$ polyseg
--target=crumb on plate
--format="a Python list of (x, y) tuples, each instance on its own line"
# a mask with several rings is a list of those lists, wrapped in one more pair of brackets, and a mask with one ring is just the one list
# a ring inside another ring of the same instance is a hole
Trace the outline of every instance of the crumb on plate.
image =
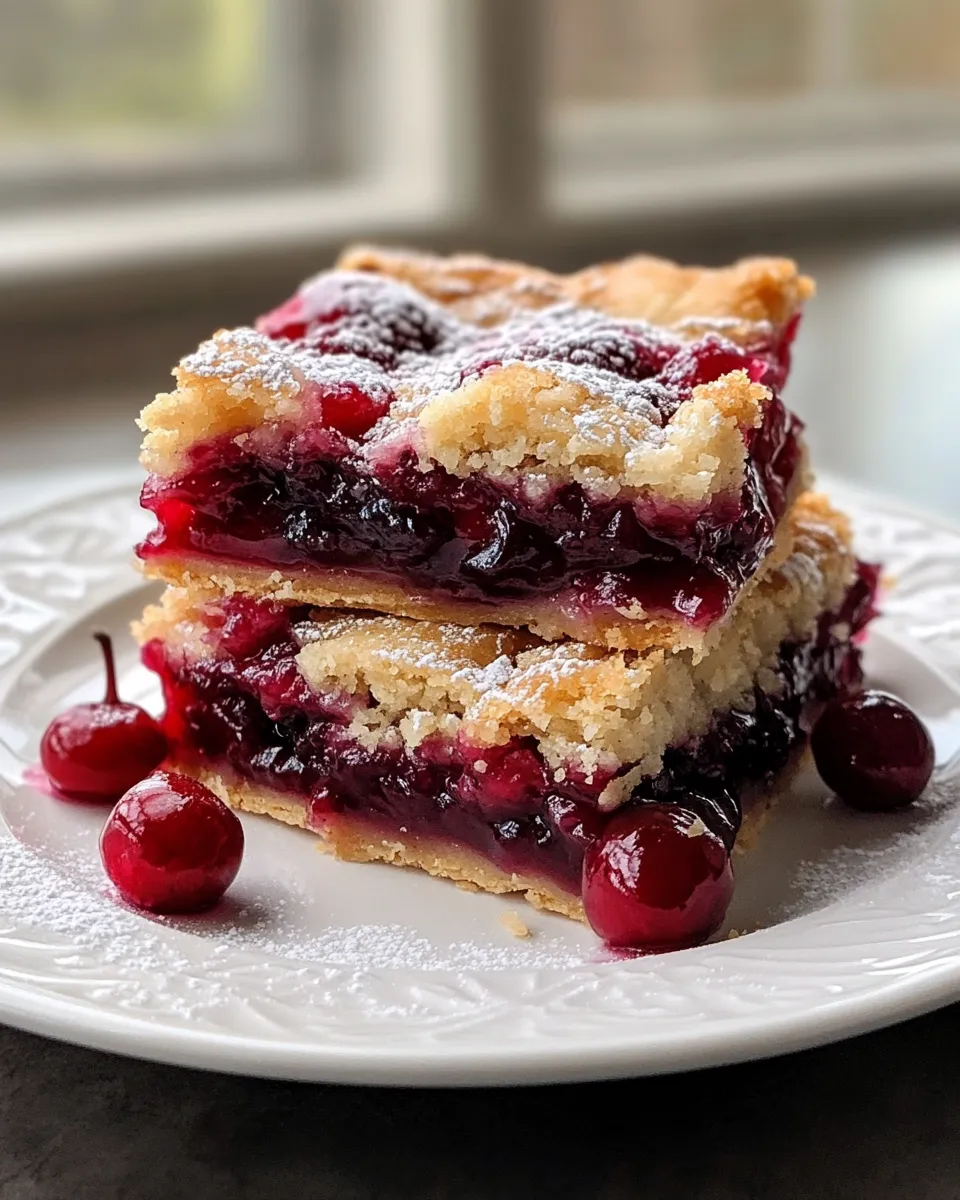
[(500, 924), (514, 936), (518, 938), (527, 938), (531, 936), (531, 930), (527, 924), (523, 921), (517, 912), (513, 910), (510, 910), (501, 914), (499, 918)]

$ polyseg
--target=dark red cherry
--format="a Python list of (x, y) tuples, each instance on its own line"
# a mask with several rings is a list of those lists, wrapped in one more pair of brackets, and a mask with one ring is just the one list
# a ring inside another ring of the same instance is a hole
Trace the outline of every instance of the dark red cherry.
[(529, 808), (539, 797), (544, 787), (543, 767), (537, 755), (529, 747), (507, 745), (486, 747), (470, 771), (465, 771), (458, 784), (458, 793), (461, 799), (475, 804), (487, 815), (510, 814)]
[(670, 363), (664, 373), (664, 382), (685, 390), (717, 380), (724, 375), (737, 370), (745, 370), (752, 381), (761, 381), (769, 374), (769, 363), (762, 358), (751, 356), (732, 343), (712, 338), (708, 338), (682, 349)]
[(359, 439), (384, 415), (389, 405), (373, 398), (351, 383), (345, 383), (339, 386), (323, 388), (318, 398), (322, 424), (354, 439)]
[(41, 763), (50, 781), (57, 791), (69, 799), (115, 801), (131, 786), (148, 775), (162, 762), (168, 751), (167, 740), (157, 721), (139, 706), (118, 700), (115, 666), (111, 642), (107, 634), (97, 633), (95, 637), (102, 649), (106, 673), (106, 693), (103, 701), (75, 705), (53, 719), (44, 733), (40, 748)]
[(281, 305), (256, 319), (256, 330), (274, 339), (284, 338), (293, 340), (303, 338), (309, 323), (309, 316), (305, 314), (302, 298), (297, 294), (290, 298)]
[(591, 927), (611, 945), (649, 950), (676, 949), (698, 944), (721, 925), (734, 890), (730, 860), (723, 842), (695, 814), (676, 804), (648, 804), (614, 815), (585, 855), (582, 883), (584, 909)]
[(889, 811), (909, 805), (920, 796), (930, 779), (935, 761), (935, 751), (929, 732), (914, 712), (898, 698), (880, 691), (866, 691), (851, 697), (831, 702), (824, 710), (813, 729), (811, 745), (818, 772), (825, 783), (847, 804), (864, 811)]
[(240, 820), (212, 791), (197, 781), (177, 772), (159, 771), (133, 786), (119, 801), (108, 818), (101, 835), (100, 850), (105, 872), (126, 901), (138, 907), (160, 913), (202, 912), (217, 902), (235, 878), (243, 856), (244, 838)]

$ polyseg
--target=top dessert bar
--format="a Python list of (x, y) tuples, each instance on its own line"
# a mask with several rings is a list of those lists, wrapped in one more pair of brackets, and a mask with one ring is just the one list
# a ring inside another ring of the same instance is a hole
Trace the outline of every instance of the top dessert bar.
[(323, 606), (346, 606), (463, 623), (524, 624), (546, 639), (565, 637), (630, 649), (657, 643), (698, 648), (776, 544), (778, 523), (805, 482), (801, 427), (779, 400), (800, 308), (813, 286), (786, 260), (749, 259), (721, 269), (687, 268), (643, 256), (565, 276), (476, 256), (441, 258), (357, 248), (252, 327), (221, 331), (178, 365), (176, 391), (159, 395), (143, 414), (144, 505), (158, 516), (157, 527), (138, 549), (148, 572), (179, 583), (208, 579), (223, 589)]

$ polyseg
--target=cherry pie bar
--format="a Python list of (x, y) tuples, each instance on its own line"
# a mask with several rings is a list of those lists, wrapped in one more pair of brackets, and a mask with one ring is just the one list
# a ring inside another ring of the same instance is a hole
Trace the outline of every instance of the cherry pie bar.
[(769, 804), (774, 777), (790, 763), (822, 703), (860, 687), (859, 634), (872, 614), (877, 570), (855, 561), (846, 520), (809, 487), (801, 425), (780, 400), (801, 309), (813, 286), (788, 260), (750, 259), (715, 270), (638, 257), (565, 276), (476, 256), (435, 257), (358, 248), (251, 327), (221, 331), (179, 364), (176, 388), (143, 411), (144, 505), (158, 520), (138, 551), (146, 572), (169, 586), (137, 627), (144, 660), (162, 679), (172, 766), (210, 786), (230, 805), (312, 830), (337, 857), (413, 866), (489, 892), (520, 892), (535, 905), (584, 920), (611, 943), (665, 949), (700, 941), (720, 926), (732, 886), (731, 855), (749, 842)]
[(282, 603), (238, 591), (224, 592), (197, 566), (147, 611), (137, 630), (145, 661), (163, 680), (173, 765), (207, 783), (231, 805), (313, 830), (340, 858), (409, 865), (493, 892), (519, 892), (542, 907), (604, 926), (602, 877), (583, 862), (610, 833), (676, 803), (689, 815), (681, 850), (707, 834), (729, 872), (729, 854), (757, 824), (771, 780), (786, 765), (815, 706), (860, 684), (858, 633), (871, 614), (876, 572), (854, 560), (846, 521), (822, 497), (808, 493), (794, 504), (782, 530), (783, 554), (764, 566), (725, 620), (708, 655), (667, 645), (617, 649), (571, 641), (547, 641), (527, 629), (460, 625), (344, 608), (332, 610), (297, 595)]
[(764, 562), (782, 562), (791, 550), (783, 521), (807, 481), (801, 426), (780, 401), (800, 309), (813, 287), (788, 260), (750, 259), (719, 269), (685, 268), (642, 256), (565, 276), (475, 256), (440, 258), (358, 249), (252, 326), (221, 331), (179, 364), (176, 391), (158, 396), (143, 412), (144, 503), (158, 522), (138, 551), (148, 574), (190, 590), (199, 585), (298, 606), (362, 609), (443, 623), (524, 627), (545, 641), (566, 638), (616, 649), (687, 648), (706, 654), (742, 594), (746, 598)]

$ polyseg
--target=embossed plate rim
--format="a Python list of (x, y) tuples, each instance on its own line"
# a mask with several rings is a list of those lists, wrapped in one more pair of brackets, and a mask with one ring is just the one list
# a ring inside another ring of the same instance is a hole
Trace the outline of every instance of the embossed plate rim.
[[(604, 1078), (702, 1067), (801, 1049), (918, 1015), (960, 996), (960, 828), (954, 827), (937, 851), (945, 882), (924, 913), (933, 924), (906, 934), (887, 931), (883, 955), (861, 956), (856, 982), (848, 974), (821, 980), (825, 993), (760, 1012), (773, 960), (786, 951), (792, 965), (780, 981), (788, 990), (810, 983), (804, 955), (823, 952), (815, 937), (835, 919), (868, 921), (890, 881), (871, 883), (841, 903), (741, 939), (657, 959), (592, 964), (572, 970), (465, 972), (320, 969), (307, 985), (333, 998), (313, 1024), (297, 1025), (296, 984), (287, 999), (258, 994), (256, 1017), (268, 1034), (229, 1030), (230, 1011), (205, 1013), (202, 1028), (162, 1010), (146, 1017), (118, 1007), (109, 982), (98, 999), (78, 994), (90, 980), (71, 980), (72, 944), (41, 929), (11, 931), (0, 892), (0, 1019), (24, 1029), (106, 1050), (189, 1066), (296, 1079), (403, 1085), (490, 1085)], [(919, 652), (960, 700), (960, 623), (938, 619), (931, 597), (960, 596), (960, 533), (946, 522), (836, 484), (831, 489), (866, 521), (887, 528), (892, 545), (902, 536), (901, 559), (923, 564), (923, 586), (907, 578), (886, 620), (886, 636)], [(95, 505), (116, 506), (121, 524), (109, 563), (76, 563), (38, 640), (0, 667), (0, 711), (14, 679), (77, 619), (77, 614), (138, 586), (124, 571), (129, 535), (122, 512), (135, 513), (134, 493), (126, 484), (55, 503), (0, 525), (0, 550), (8, 555), (1, 568), (0, 652), (17, 567), (24, 576), (63, 568), (54, 551), (22, 541), (24, 530), (68, 514), (74, 519)], [(724, 976), (732, 973), (754, 1006), (740, 1014), (725, 1011)], [(57, 994), (30, 956), (51, 953), (57, 986), (78, 986), (73, 997)], [(691, 1013), (678, 1017), (653, 1010), (683, 996), (696, 998)], [(238, 971), (261, 969), (270, 984), (282, 979), (276, 964), (239, 962)], [(200, 953), (186, 967), (201, 976), (208, 967)], [(911, 921), (910, 905), (899, 904), (893, 915)], [(256, 1008), (252, 998), (238, 993), (235, 1006)], [(938, 918), (955, 919), (955, 929), (945, 930)], [(312, 1016), (317, 991), (305, 993)], [(171, 932), (170, 945), (189, 935)]]

